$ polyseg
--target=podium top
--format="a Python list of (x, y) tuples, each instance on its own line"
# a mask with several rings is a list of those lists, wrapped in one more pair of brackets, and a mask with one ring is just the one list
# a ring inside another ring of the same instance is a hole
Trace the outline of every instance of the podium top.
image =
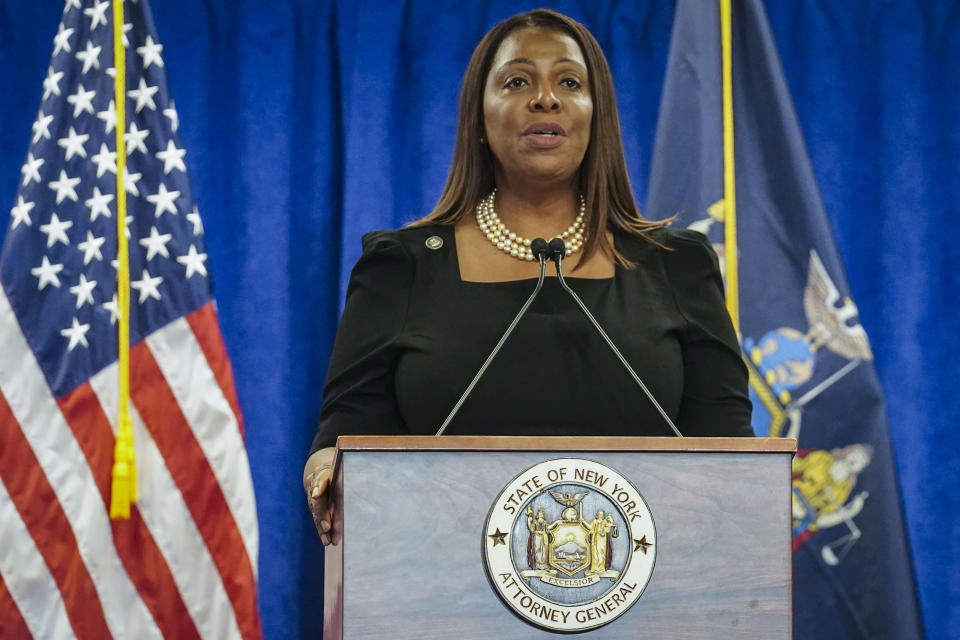
[(750, 453), (796, 453), (797, 441), (792, 438), (693, 437), (682, 438), (670, 437), (638, 437), (500, 436), (340, 436), (337, 442), (338, 453), (349, 451), (542, 451), (551, 452), (566, 451), (589, 452), (705, 452)]

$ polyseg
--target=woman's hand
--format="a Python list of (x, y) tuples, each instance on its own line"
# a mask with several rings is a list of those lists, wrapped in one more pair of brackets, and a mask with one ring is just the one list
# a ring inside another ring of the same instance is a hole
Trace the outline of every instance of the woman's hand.
[(328, 545), (334, 541), (333, 520), (334, 504), (329, 490), (331, 485), (335, 448), (329, 447), (316, 452), (309, 457), (304, 468), (303, 479), (303, 484), (307, 497), (308, 506), (313, 516), (314, 522), (323, 544)]

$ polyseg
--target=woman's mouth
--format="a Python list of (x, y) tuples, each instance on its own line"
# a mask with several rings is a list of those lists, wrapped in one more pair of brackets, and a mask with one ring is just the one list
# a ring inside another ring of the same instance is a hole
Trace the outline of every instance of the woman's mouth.
[(538, 122), (529, 126), (524, 130), (523, 135), (534, 147), (541, 148), (551, 148), (557, 146), (563, 142), (567, 135), (565, 130), (559, 124), (550, 122)]
[(552, 122), (536, 122), (527, 127), (522, 134), (527, 135), (565, 136), (566, 136), (566, 131), (558, 123)]

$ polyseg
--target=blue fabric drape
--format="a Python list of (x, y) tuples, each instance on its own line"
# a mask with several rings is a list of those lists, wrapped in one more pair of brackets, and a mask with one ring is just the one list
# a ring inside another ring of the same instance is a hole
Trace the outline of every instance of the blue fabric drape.
[[(195, 194), (204, 223), (220, 316), (244, 411), (261, 527), (260, 605), (267, 638), (320, 637), (322, 552), (303, 503), (299, 474), (318, 410), (327, 357), (348, 272), (359, 253), (362, 231), (399, 225), (428, 211), (440, 192), (452, 151), (460, 77), (476, 41), (498, 20), (542, 3), (473, 0), (455, 3), (408, 0), (250, 2), (164, 0), (152, 2)], [(960, 422), (960, 396), (952, 387), (960, 375), (960, 323), (956, 318), (960, 288), (960, 249), (950, 233), (960, 208), (960, 35), (960, 6), (951, 0), (822, 0), (806, 2), (767, 2), (767, 10), (823, 199), (884, 387), (924, 621), (931, 639), (960, 636), (960, 501), (953, 490), (960, 482), (953, 425)], [(603, 45), (614, 71), (631, 179), (643, 203), (674, 6), (665, 0), (550, 2), (588, 25)], [(59, 0), (0, 0), (0, 61), (5, 85), (0, 97), (0, 199), (12, 204), (63, 3)]]

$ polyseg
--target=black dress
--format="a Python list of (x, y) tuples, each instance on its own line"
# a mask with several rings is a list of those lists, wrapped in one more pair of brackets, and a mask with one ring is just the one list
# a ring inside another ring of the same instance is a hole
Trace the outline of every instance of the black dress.
[[(329, 366), (318, 430), (311, 451), (334, 444), (338, 435), (371, 434), (434, 434), (533, 288), (536, 279), (491, 283), (461, 281), (452, 226), (426, 226), (400, 230), (371, 232), (363, 238), (363, 254), (353, 270)], [(653, 235), (672, 252), (636, 237), (615, 234), (616, 247), (638, 266), (633, 269), (616, 268), (615, 276), (607, 279), (566, 278), (685, 436), (752, 436), (746, 371), (724, 301), (716, 255), (703, 235), (689, 230), (659, 229)], [(673, 435), (669, 428), (554, 277), (547, 278), (538, 297), (447, 430), (447, 435)]]

